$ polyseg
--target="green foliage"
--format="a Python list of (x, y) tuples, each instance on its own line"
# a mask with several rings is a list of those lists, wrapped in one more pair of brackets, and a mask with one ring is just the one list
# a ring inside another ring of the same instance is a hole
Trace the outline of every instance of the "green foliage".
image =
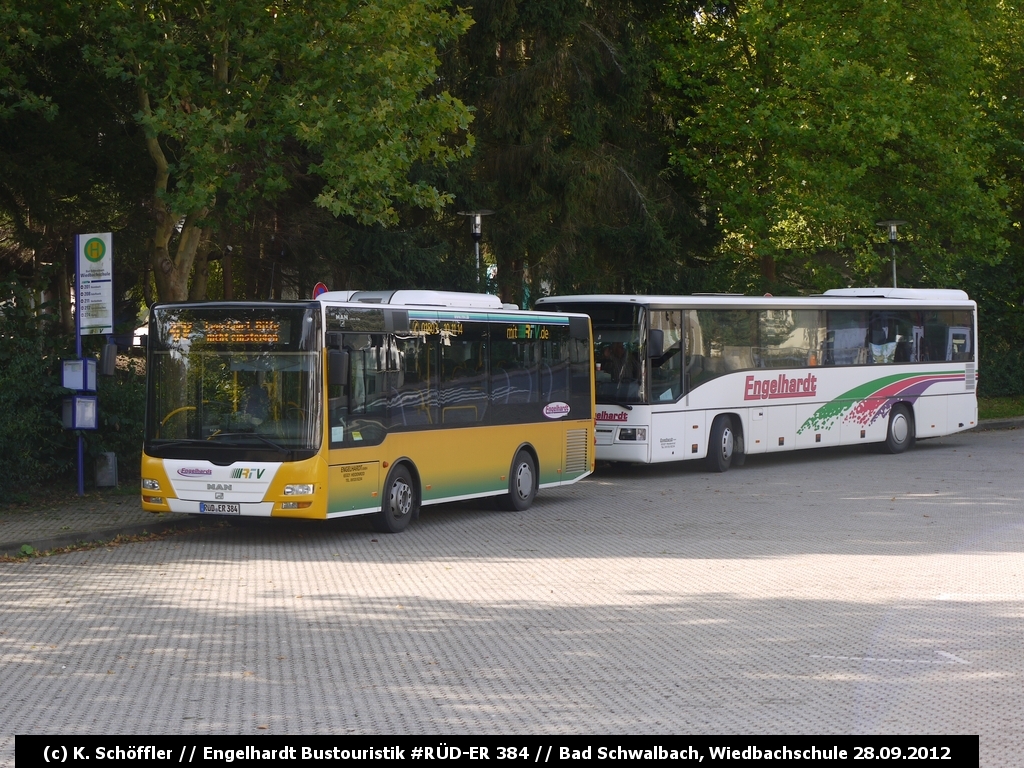
[(133, 117), (144, 130), (154, 170), (154, 206), (157, 212), (152, 259), (158, 289), (163, 300), (184, 300), (195, 254), (217, 220), (245, 221), (265, 202), (278, 198), (298, 178), (314, 175), (321, 183), (314, 202), (336, 215), (348, 216), (363, 224), (393, 224), (397, 219), (395, 202), (438, 210), (451, 198), (430, 184), (408, 180), (414, 163), (445, 164), (466, 154), (472, 142), (466, 135), (470, 111), (444, 89), (436, 89), (437, 48), (464, 32), (470, 20), (462, 11), (449, 12), (443, 0), (310, 0), (304, 3), (271, 5), (245, 0), (223, 3), (181, 3), (166, 1), (140, 6), (126, 1), (83, 5), (85, 22), (94, 34), (86, 54), (110, 79), (130, 81), (138, 95)]
[(1004, 233), (1010, 244), (1002, 263), (994, 267), (977, 265), (965, 271), (965, 287), (978, 302), (982, 337), (980, 392), (987, 395), (1019, 396), (1024, 394), (1024, 49), (1020, 46), (1024, 35), (1024, 7), (1000, 1), (991, 23), (987, 25), (983, 46), (988, 87), (980, 93), (979, 101), (993, 133), (995, 172), (1008, 189), (1005, 205), (1008, 223)]
[[(70, 237), (81, 232), (114, 230), (120, 330), (127, 330), (154, 280), (163, 299), (193, 297), (270, 298), (291, 287), (303, 295), (321, 278), (336, 288), (423, 287), (476, 290), (473, 244), (458, 210), (493, 209), (484, 222), (483, 259), (498, 266), (497, 288), (506, 300), (525, 302), (545, 292), (801, 292), (848, 284), (889, 284), (889, 249), (875, 221), (905, 218), (897, 249), (901, 285), (963, 287), (980, 302), (983, 393), (1019, 392), (1024, 383), (1024, 95), (1024, 11), (1006, 2), (811, 0), (803, 3), (603, 0), (480, 0), (466, 10), (443, 0), (313, 0), (298, 4), (212, 3), (15, 0), (0, 6), (0, 277), (17, 272), (54, 297), (67, 329)], [(100, 385), (102, 433), (88, 437), (90, 450), (130, 451), (142, 405), (137, 379), (124, 372)], [(57, 448), (27, 453), (26, 466), (67, 466), (65, 435), (47, 432), (59, 411), (42, 388), (17, 395), (30, 406), (23, 426), (1, 413), (8, 434), (50, 436)], [(58, 323), (3, 343), (3, 378), (51, 377)], [(229, 246), (234, 248), (229, 286), (224, 284)]]
[[(474, 129), (478, 141), (472, 158), (451, 169), (446, 185), (456, 193), (459, 209), (494, 209), (483, 223), (485, 256), (497, 264), (499, 291), (506, 300), (521, 302), (526, 278), (534, 298), (545, 285), (554, 292), (647, 291), (695, 286), (693, 263), (714, 235), (699, 211), (696, 190), (687, 174), (667, 172), (665, 134), (655, 103), (657, 86), (649, 28), (665, 7), (662, 3), (639, 4), (616, 0), (596, 4), (567, 0), (487, 0), (473, 5), (474, 25), (445, 56), (443, 74), (455, 94), (478, 109)], [(449, 216), (437, 227), (438, 236), (452, 244), (448, 251), (472, 259), (466, 219)]]
[(22, 111), (30, 111), (50, 115), (54, 114), (54, 108), (45, 94), (34, 91), (24, 70), (26, 64), (33, 56), (37, 49), (45, 47), (49, 40), (34, 27), (37, 20), (32, 11), (27, 8), (4, 4), (0, 6), (0, 120)]
[(145, 374), (142, 361), (131, 358), (122, 358), (114, 377), (102, 377), (98, 384), (98, 398), (99, 430), (87, 437), (88, 455), (93, 462), (99, 453), (113, 452), (117, 454), (119, 483), (137, 479), (139, 474), (145, 422)]
[(1024, 416), (1024, 397), (1019, 396), (991, 397), (979, 397), (978, 403), (979, 409), (979, 418), (983, 420), (988, 419), (995, 419), (1016, 418)]
[(5, 469), (0, 475), (0, 496), (25, 485), (42, 482), (51, 476), (69, 470), (74, 460), (74, 452), (61, 424), (61, 403), (66, 390), (60, 387), (60, 358), (68, 353), (67, 340), (54, 333), (52, 318), (38, 314), (32, 304), (32, 293), (16, 281), (11, 280), (0, 286), (0, 465)]
[[(49, 307), (34, 303), (34, 292), (13, 278), (0, 285), (0, 465), (5, 469), (0, 475), (0, 497), (6, 497), (30, 485), (51, 481), (56, 476), (74, 474), (77, 458), (77, 433), (64, 429), (61, 422), (62, 401), (70, 393), (61, 386), (61, 360), (75, 357), (73, 338), (60, 333), (52, 315), (42, 313)], [(128, 366), (119, 370), (114, 378), (100, 377), (98, 389), (100, 428), (96, 431), (84, 433), (87, 453), (86, 478), (92, 477), (89, 470), (97, 453), (108, 451), (117, 452), (121, 477), (137, 477), (142, 443), (145, 405), (144, 376), (140, 369)]]
[(673, 162), (701, 179), (722, 222), (725, 254), (734, 262), (737, 287), (756, 290), (787, 283), (806, 289), (853, 283), (885, 282), (889, 252), (874, 222), (892, 218), (908, 220), (900, 250), (905, 285), (952, 285), (970, 263), (996, 261), (1005, 246), (1004, 187), (991, 172), (993, 147), (976, 98), (984, 83), (979, 15), (992, 7), (968, 7), (952, 0), (881, 4), (870, 0), (848, 0), (781, 5), (773, 0), (743, 0), (730, 4), (711, 3), (667, 17), (660, 31), (667, 52), (661, 67), (663, 80), (678, 92), (672, 115), (678, 135)]

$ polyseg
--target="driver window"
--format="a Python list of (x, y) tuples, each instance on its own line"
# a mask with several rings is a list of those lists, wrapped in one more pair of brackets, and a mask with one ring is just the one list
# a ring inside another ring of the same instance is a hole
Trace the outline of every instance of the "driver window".
[(364, 445), (376, 445), (383, 441), (386, 431), (388, 362), (390, 354), (390, 341), (382, 334), (344, 334), (342, 344), (349, 356), (349, 373), (348, 384), (344, 387), (331, 387), (329, 391), (331, 447), (346, 447)]
[(682, 377), (684, 358), (683, 341), (682, 310), (652, 310), (650, 314), (651, 329), (663, 331), (663, 352), (661, 357), (651, 357), (650, 402), (673, 402), (682, 395)]

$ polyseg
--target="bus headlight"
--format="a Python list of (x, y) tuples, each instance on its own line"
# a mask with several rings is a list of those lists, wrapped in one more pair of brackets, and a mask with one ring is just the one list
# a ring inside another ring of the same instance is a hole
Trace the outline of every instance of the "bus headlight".
[(311, 495), (314, 491), (314, 484), (291, 484), (284, 487), (284, 495)]
[(619, 428), (618, 440), (625, 441), (646, 442), (647, 436), (647, 429), (638, 427), (636, 428)]
[(153, 479), (143, 478), (141, 482), (142, 484), (142, 489), (145, 490), (155, 491), (160, 490), (160, 485), (158, 481)]

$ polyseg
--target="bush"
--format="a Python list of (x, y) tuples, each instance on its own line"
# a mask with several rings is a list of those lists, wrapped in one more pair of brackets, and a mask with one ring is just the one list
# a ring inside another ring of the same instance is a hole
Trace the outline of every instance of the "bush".
[(98, 383), (99, 430), (87, 438), (88, 454), (94, 461), (99, 453), (111, 451), (117, 453), (119, 482), (137, 480), (139, 476), (142, 446), (144, 435), (145, 401), (145, 372), (142, 360), (121, 356), (119, 360), (115, 377), (102, 377)]
[[(77, 461), (77, 433), (63, 428), (61, 420), (63, 399), (70, 394), (61, 384), (61, 360), (74, 358), (74, 337), (61, 332), (55, 317), (41, 312), (47, 307), (34, 305), (31, 291), (12, 277), (0, 286), (0, 468), (0, 500), (28, 485), (50, 482), (62, 476), (73, 479)], [(127, 479), (137, 477), (142, 443), (145, 402), (144, 371), (124, 358), (115, 378), (101, 377), (98, 383), (99, 430), (85, 433), (86, 455), (93, 460), (99, 452), (114, 451), (118, 456), (119, 469)], [(91, 477), (92, 460), (86, 464), (86, 478)], [(99, 341), (87, 340), (88, 345)]]
[(17, 281), (11, 280), (0, 288), (0, 465), (5, 469), (0, 475), (0, 493), (7, 495), (13, 488), (41, 482), (68, 470), (73, 464), (75, 456), (72, 444), (61, 425), (61, 402), (65, 391), (59, 385), (59, 358), (67, 352), (67, 339), (54, 332), (52, 316), (41, 315), (32, 305), (31, 294)]
[(1024, 351), (1000, 340), (995, 343), (981, 348), (979, 367), (979, 395), (987, 397), (1014, 397), (1024, 395)]

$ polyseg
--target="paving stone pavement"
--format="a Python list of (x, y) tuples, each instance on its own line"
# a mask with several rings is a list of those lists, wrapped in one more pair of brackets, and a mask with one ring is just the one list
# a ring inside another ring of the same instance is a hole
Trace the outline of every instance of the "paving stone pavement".
[(184, 530), (210, 523), (196, 516), (175, 513), (155, 514), (143, 511), (137, 494), (116, 495), (105, 490), (99, 493), (91, 490), (82, 498), (59, 504), (47, 504), (36, 507), (0, 507), (0, 555), (17, 555), (24, 545), (43, 551), (85, 542), (109, 541), (120, 535), (132, 535), (176, 529)]
[[(186, 530), (210, 525), (210, 519), (191, 515), (173, 513), (155, 514), (142, 511), (138, 496), (133, 493), (117, 495), (107, 492), (97, 493), (91, 490), (85, 498), (58, 505), (41, 505), (34, 508), (12, 507), (0, 507), (0, 555), (16, 556), (26, 544), (38, 552), (85, 542), (109, 541), (120, 535), (135, 535), (147, 532), (160, 532), (168, 530)], [(982, 421), (979, 431), (1024, 429), (1024, 417)]]
[(789, 733), (980, 733), (982, 765), (1024, 765), (1024, 636), (1024, 485), (1024, 430), (971, 432), (925, 442), (898, 458), (854, 448), (757, 457), (723, 475), (710, 475), (691, 465), (647, 467), (602, 466), (594, 477), (575, 486), (542, 492), (526, 513), (500, 513), (477, 501), (427, 509), (410, 530), (394, 537), (372, 533), (361, 519), (324, 522), (251, 521), (157, 540), (0, 565), (0, 764), (13, 764), (13, 733)]

